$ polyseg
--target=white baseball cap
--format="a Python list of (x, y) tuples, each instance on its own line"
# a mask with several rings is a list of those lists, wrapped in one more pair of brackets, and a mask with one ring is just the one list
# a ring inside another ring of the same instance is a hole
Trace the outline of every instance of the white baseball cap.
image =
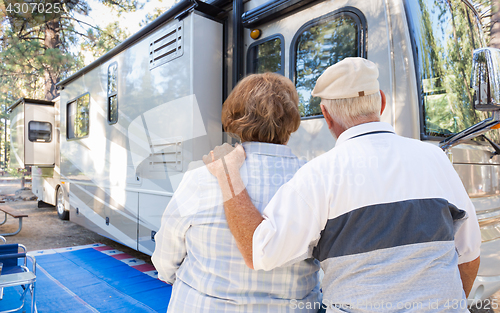
[(338, 99), (351, 98), (369, 95), (379, 92), (379, 84), (378, 80), (379, 72), (376, 64), (366, 59), (358, 57), (349, 57), (327, 68), (323, 74), (319, 77), (313, 90), (311, 95), (325, 99)]

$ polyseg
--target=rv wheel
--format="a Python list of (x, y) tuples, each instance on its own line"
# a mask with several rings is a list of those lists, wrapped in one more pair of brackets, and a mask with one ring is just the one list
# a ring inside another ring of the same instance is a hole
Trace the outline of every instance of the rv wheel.
[(64, 195), (64, 191), (62, 187), (59, 187), (57, 190), (56, 205), (57, 212), (60, 219), (63, 220), (68, 220), (69, 218), (69, 211), (66, 210), (65, 206)]

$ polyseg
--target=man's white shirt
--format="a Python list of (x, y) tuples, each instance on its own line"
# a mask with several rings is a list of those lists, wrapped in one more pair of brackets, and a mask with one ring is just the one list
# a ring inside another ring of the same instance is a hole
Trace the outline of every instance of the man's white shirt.
[[(473, 261), (479, 256), (481, 237), (474, 208), (459, 177), (443, 151), (434, 145), (396, 135), (391, 125), (379, 122), (358, 125), (342, 133), (333, 149), (302, 167), (288, 183), (283, 185), (263, 211), (264, 220), (255, 231), (253, 238), (253, 264), (255, 269), (269, 270), (296, 259), (312, 255), (320, 260), (325, 275), (322, 285), (325, 303), (335, 305), (353, 312), (373, 311), (388, 312), (402, 310), (396, 306), (412, 301), (422, 304), (414, 312), (431, 311), (443, 312), (456, 310), (446, 308), (446, 301), (465, 299), (457, 264)], [(373, 305), (383, 301), (387, 305), (379, 310)], [(337, 310), (333, 305), (332, 312)]]

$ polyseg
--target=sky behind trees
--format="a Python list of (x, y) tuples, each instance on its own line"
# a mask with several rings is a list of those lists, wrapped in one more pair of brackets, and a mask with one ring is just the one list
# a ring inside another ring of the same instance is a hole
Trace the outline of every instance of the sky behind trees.
[[(79, 19), (91, 25), (96, 25), (103, 29), (108, 28), (110, 32), (120, 30), (122, 38), (127, 38), (137, 32), (149, 22), (172, 6), (176, 0), (150, 0), (147, 2), (140, 0), (144, 7), (133, 12), (124, 12), (118, 15), (115, 9), (106, 5), (96, 0), (87, 0), (92, 9), (88, 15), (80, 15)], [(103, 49), (93, 49), (87, 46), (87, 49), (82, 51), (85, 65), (89, 64), (94, 60), (108, 51), (110, 47), (106, 47)], [(88, 26), (84, 24), (82, 28), (87, 31)], [(80, 49), (79, 45), (75, 45), (74, 49)]]
[[(90, 0), (50, 0), (42, 2), (34, 0), (42, 5), (29, 7), (26, 0), (0, 0), (0, 71), (0, 103), (3, 107), (21, 97), (51, 100), (59, 95), (55, 85), (61, 80), (87, 65), (123, 41), (172, 5), (173, 0)], [(53, 5), (52, 14), (47, 14), (49, 5)], [(56, 5), (60, 12), (56, 15)]]

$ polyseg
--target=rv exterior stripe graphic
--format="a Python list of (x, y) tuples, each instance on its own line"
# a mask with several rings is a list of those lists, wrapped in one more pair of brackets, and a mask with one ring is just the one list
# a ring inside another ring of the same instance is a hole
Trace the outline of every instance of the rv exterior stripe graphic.
[(383, 249), (419, 243), (454, 240), (454, 222), (464, 218), (466, 213), (443, 199), (416, 199), (404, 201), (373, 205), (357, 209), (337, 217), (328, 221), (322, 233), (321, 238), (314, 250), (313, 254), (320, 262), (330, 258), (358, 254)]

